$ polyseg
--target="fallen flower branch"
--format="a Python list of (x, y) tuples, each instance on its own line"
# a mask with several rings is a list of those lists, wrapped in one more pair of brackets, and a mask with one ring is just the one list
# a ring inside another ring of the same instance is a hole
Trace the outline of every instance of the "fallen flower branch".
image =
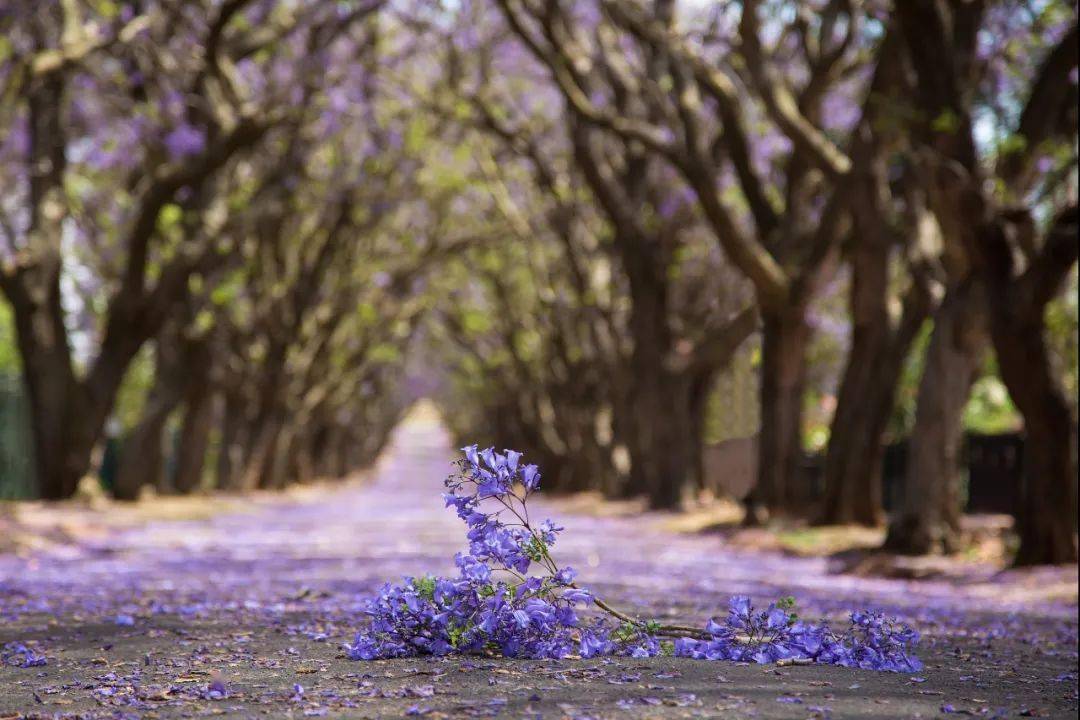
[[(446, 479), (444, 498), (468, 527), (469, 552), (456, 554), (459, 577), (406, 578), (403, 585), (386, 585), (365, 610), (371, 621), (347, 648), (350, 657), (358, 660), (458, 653), (499, 653), (508, 657), (553, 658), (625, 655), (640, 657), (668, 654), (681, 657), (790, 665), (817, 663), (900, 672), (918, 671), (923, 665), (911, 652), (920, 637), (916, 631), (877, 612), (852, 612), (847, 630), (838, 633), (827, 625), (802, 622), (793, 612), (794, 598), (785, 598), (757, 611), (747, 597), (732, 597), (724, 619), (710, 619), (703, 629), (638, 619), (616, 609), (575, 583), (575, 570), (557, 565), (550, 551), (563, 529), (548, 520), (536, 523), (529, 518), (528, 498), (539, 488), (540, 474), (538, 467), (521, 463), (522, 454), (508, 449), (502, 454), (469, 446), (457, 463), (458, 471)], [(591, 604), (604, 614), (586, 621), (578, 616), (578, 609)]]

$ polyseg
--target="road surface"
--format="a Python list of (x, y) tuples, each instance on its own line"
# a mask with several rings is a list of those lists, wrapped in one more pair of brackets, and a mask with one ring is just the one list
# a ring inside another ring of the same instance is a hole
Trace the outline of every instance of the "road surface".
[(453, 573), (452, 555), (463, 547), (462, 527), (438, 496), (453, 453), (438, 417), (421, 411), (402, 425), (380, 463), (365, 479), (272, 498), (263, 497), (188, 521), (160, 520), (116, 528), (95, 538), (16, 555), (0, 555), (0, 645), (22, 643), (48, 659), (44, 667), (0, 667), (0, 717), (326, 717), (683, 718), (936, 717), (959, 713), (990, 717), (1077, 717), (1077, 620), (1075, 567), (1000, 574), (987, 567), (945, 580), (921, 581), (861, 578), (833, 573), (827, 560), (732, 548), (719, 535), (674, 533), (650, 517), (601, 517), (569, 514), (556, 502), (541, 507), (567, 528), (555, 549), (558, 559), (579, 569), (581, 581), (614, 604), (642, 615), (700, 621), (723, 610), (730, 594), (748, 594), (760, 601), (793, 594), (803, 616), (838, 618), (849, 608), (874, 606), (898, 614), (923, 632), (924, 671), (914, 677), (837, 668), (753, 666), (667, 658), (539, 661), (468, 658), (352, 662), (341, 651), (361, 623), (361, 601), (381, 584), (408, 574)]

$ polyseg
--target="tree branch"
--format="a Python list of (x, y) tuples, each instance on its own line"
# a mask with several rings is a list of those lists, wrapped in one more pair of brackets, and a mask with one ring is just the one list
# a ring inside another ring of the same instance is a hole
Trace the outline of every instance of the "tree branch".
[[(1024, 195), (1036, 178), (1034, 171), (1036, 161), (1046, 142), (1056, 137), (1075, 139), (1077, 90), (1075, 83), (1070, 81), (1069, 76), (1078, 67), (1078, 28), (1075, 22), (1062, 39), (1048, 54), (1041, 64), (1031, 87), (1031, 91), (1020, 117), (1015, 133), (1024, 143), (1017, 151), (1003, 155), (998, 164), (998, 174), (1018, 197)], [(1071, 121), (1067, 124), (1061, 121), (1066, 118)]]

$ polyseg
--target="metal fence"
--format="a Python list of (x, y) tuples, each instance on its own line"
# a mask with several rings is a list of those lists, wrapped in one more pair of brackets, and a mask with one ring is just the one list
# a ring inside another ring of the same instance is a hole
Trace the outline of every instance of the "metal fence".
[[(1024, 441), (1021, 433), (987, 434), (967, 433), (964, 440), (961, 474), (961, 492), (965, 511), (971, 513), (1013, 514), (1018, 508), (1022, 481), (1022, 460)], [(888, 511), (898, 508), (904, 502), (908, 447), (907, 440), (887, 445), (884, 453), (882, 478), (883, 506)], [(824, 454), (806, 454), (801, 467), (810, 501), (820, 500), (824, 494)]]
[(34, 483), (33, 452), (28, 401), (21, 378), (14, 375), (0, 374), (0, 499), (18, 499), (32, 497)]

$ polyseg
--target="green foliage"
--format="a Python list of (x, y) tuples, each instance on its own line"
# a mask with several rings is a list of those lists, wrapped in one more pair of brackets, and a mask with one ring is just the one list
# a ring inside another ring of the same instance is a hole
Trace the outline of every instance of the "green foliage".
[(91, 4), (95, 12), (104, 19), (109, 20), (113, 20), (119, 16), (119, 8), (117, 3), (113, 0), (94, 0)]
[(727, 440), (753, 436), (758, 430), (760, 422), (760, 411), (758, 403), (758, 376), (760, 369), (760, 343), (752, 338), (737, 352), (729, 366), (718, 373), (706, 402), (703, 437), (706, 444), (713, 444)]
[(420, 578), (414, 578), (412, 582), (412, 586), (420, 596), (430, 601), (434, 601), (434, 596), (436, 585), (436, 580), (433, 576), (427, 575)]
[(476, 309), (467, 309), (462, 314), (462, 324), (466, 332), (472, 335), (480, 335), (487, 332), (491, 329), (491, 320), (487, 312)]
[(168, 233), (178, 227), (183, 218), (183, 209), (178, 205), (174, 203), (169, 203), (162, 208), (158, 216), (157, 228), (160, 233)]
[(797, 608), (797, 602), (794, 596), (786, 596), (778, 599), (775, 604), (780, 609), (789, 611), (788, 616), (789, 625), (795, 623), (798, 619), (798, 615), (795, 611)]
[(952, 134), (958, 131), (960, 127), (960, 118), (952, 110), (945, 110), (935, 118), (931, 124), (932, 129), (936, 132), (947, 134)]
[(212, 304), (217, 307), (223, 307), (229, 305), (237, 298), (243, 287), (246, 278), (246, 274), (244, 268), (239, 268), (218, 281), (210, 292), (209, 297)]
[(152, 346), (148, 344), (142, 347), (131, 363), (120, 386), (114, 408), (114, 415), (124, 432), (131, 430), (140, 420), (149, 392), (154, 380), (154, 363)]
[(974, 383), (969, 400), (964, 413), (964, 425), (967, 430), (978, 433), (995, 434), (1018, 430), (1022, 425), (1022, 420), (1010, 397), (1004, 383), (994, 374), (981, 377)]
[(459, 624), (456, 622), (451, 622), (447, 629), (450, 645), (457, 648), (473, 626), (472, 622), (467, 622), (463, 624)]
[(925, 320), (917, 335), (902, 368), (896, 391), (895, 400), (887, 431), (891, 438), (900, 438), (909, 434), (914, 425), (918, 388), (923, 371), (925, 355), (933, 330), (933, 321)]
[(631, 622), (622, 622), (616, 629), (611, 632), (610, 637), (611, 640), (618, 643), (629, 643), (635, 640), (639, 634), (639, 628)]
[(380, 343), (372, 347), (367, 356), (370, 363), (388, 364), (395, 363), (403, 357), (400, 349), (397, 345), (390, 343)]
[(526, 555), (535, 562), (541, 562), (545, 557), (547, 550), (546, 546), (542, 540), (534, 535), (524, 549)]
[(1080, 387), (1078, 380), (1078, 325), (1080, 325), (1080, 314), (1078, 310), (1078, 268), (1074, 266), (1062, 295), (1049, 304), (1045, 314), (1047, 341), (1057, 362), (1065, 395), (1071, 402), (1075, 403)]
[(10, 306), (4, 300), (0, 298), (0, 374), (11, 375), (17, 375), (21, 373), (21, 360), (19, 355), (14, 320)]
[[(973, 385), (963, 418), (965, 429), (971, 432), (991, 434), (1014, 431), (1021, 426), (1021, 419), (1008, 394), (1007, 390), (999, 377), (992, 350), (988, 349), (985, 354), (980, 376)], [(918, 334), (900, 377), (896, 394), (896, 400), (889, 426), (889, 435), (894, 438), (904, 437), (910, 433), (914, 425), (919, 383), (923, 374), (925, 354), (933, 331), (933, 322), (928, 319)]]

